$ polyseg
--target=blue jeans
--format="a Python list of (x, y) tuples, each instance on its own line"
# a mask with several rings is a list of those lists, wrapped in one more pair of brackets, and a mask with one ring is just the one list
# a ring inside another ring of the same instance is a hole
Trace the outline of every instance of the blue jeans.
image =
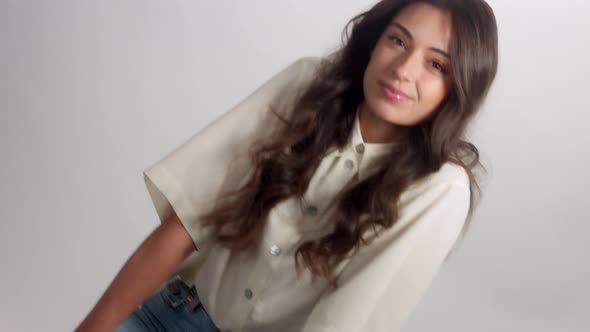
[(194, 286), (189, 288), (179, 277), (175, 276), (174, 278), (170, 279), (160, 291), (152, 295), (141, 305), (124, 321), (115, 329), (115, 332), (133, 332), (148, 331), (152, 332), (175, 331), (219, 332), (218, 328), (214, 324), (201, 304)]

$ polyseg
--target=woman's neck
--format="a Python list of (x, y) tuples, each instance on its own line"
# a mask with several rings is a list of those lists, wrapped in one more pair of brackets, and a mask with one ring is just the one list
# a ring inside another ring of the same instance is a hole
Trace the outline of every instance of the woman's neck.
[(396, 125), (386, 121), (377, 116), (375, 113), (368, 109), (368, 105), (363, 102), (360, 107), (359, 112), (359, 125), (363, 141), (368, 144), (393, 143), (401, 142), (407, 134), (407, 128), (405, 127)]

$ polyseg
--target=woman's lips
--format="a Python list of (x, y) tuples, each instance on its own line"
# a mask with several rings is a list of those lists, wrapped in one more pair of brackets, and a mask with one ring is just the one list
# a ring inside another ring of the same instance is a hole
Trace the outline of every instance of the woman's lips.
[(383, 92), (384, 96), (393, 101), (400, 102), (411, 100), (412, 98), (400, 91), (386, 84), (382, 83), (379, 84), (381, 85)]

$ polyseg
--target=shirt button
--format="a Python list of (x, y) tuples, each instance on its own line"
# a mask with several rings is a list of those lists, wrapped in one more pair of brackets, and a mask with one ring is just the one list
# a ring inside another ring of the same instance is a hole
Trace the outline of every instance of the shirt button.
[(276, 256), (280, 255), (281, 251), (281, 248), (277, 245), (272, 245), (270, 249), (270, 251), (271, 255)]
[(352, 160), (346, 160), (344, 165), (346, 169), (350, 171), (353, 170), (354, 166), (354, 164)]
[(311, 216), (316, 216), (318, 212), (318, 208), (314, 206), (309, 206), (308, 208), (307, 206), (306, 213)]
[(244, 294), (247, 299), (251, 299), (253, 295), (253, 293), (251, 289), (247, 288), (246, 290), (245, 288)]
[(356, 150), (359, 154), (363, 154), (365, 150), (365, 146), (363, 144), (359, 144), (356, 146)]

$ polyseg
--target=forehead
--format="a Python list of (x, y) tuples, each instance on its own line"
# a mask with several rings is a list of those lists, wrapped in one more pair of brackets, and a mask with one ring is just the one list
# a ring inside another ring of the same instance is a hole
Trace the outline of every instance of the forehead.
[(404, 26), (412, 35), (415, 43), (427, 47), (433, 47), (448, 50), (451, 38), (452, 24), (452, 19), (449, 12), (436, 6), (421, 2), (409, 4), (401, 10), (393, 17), (391, 23), (395, 22)]

